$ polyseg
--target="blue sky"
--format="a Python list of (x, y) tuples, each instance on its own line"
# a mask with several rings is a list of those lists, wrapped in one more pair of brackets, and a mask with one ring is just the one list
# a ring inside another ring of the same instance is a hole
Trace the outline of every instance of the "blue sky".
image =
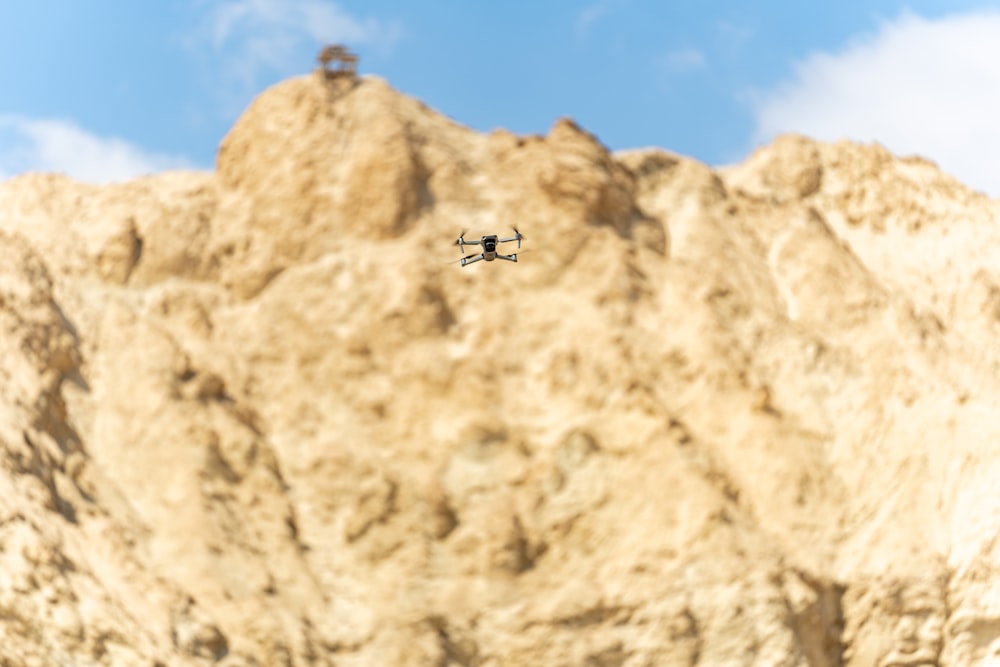
[(923, 154), (974, 187), (1000, 196), (1000, 81), (1000, 2), (923, 0), (813, 1), (552, 0), (545, 2), (355, 0), (174, 0), (166, 3), (125, 0), (10, 0), (0, 5), (0, 179), (28, 170), (60, 171), (85, 180), (108, 181), (175, 167), (211, 168), (219, 141), (254, 96), (278, 80), (310, 71), (322, 43), (344, 42), (361, 56), (360, 72), (375, 74), (454, 119), (481, 131), (503, 126), (519, 133), (545, 133), (558, 116), (572, 116), (613, 150), (655, 145), (716, 165), (737, 161), (781, 132), (795, 131), (826, 140), (880, 141), (899, 154)]

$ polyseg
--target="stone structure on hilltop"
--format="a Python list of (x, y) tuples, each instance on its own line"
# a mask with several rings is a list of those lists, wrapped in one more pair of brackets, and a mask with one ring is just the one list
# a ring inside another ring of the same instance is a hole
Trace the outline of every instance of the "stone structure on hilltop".
[(356, 75), (358, 57), (342, 45), (328, 45), (321, 50), (317, 57), (319, 64), (316, 72), (325, 80), (330, 81), (344, 78), (353, 79)]

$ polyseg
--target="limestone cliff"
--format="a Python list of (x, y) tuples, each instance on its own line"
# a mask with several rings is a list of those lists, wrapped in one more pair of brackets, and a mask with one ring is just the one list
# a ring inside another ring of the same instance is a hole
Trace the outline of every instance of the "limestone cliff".
[[(303, 76), (262, 93), (224, 139), (215, 173), (170, 173), (102, 188), (35, 173), (0, 184), (0, 487), (0, 665), (654, 666), (659, 665), (987, 665), (1000, 653), (1000, 345), (1000, 204), (968, 189), (919, 158), (896, 158), (877, 146), (819, 143), (790, 135), (723, 171), (658, 149), (612, 154), (571, 120), (558, 120), (546, 136), (475, 133), (372, 78), (334, 86)], [(520, 262), (458, 266), (453, 239), (466, 227), (471, 238), (516, 226), (527, 236)]]

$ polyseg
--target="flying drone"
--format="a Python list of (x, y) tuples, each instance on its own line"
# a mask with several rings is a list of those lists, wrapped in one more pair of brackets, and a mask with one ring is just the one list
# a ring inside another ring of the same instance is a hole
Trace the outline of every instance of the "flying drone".
[(466, 245), (482, 246), (482, 252), (475, 256), (462, 256), (461, 261), (462, 266), (483, 260), (490, 261), (501, 259), (517, 263), (517, 253), (505, 255), (498, 252), (498, 244), (516, 241), (519, 250), (523, 236), (517, 229), (513, 228), (515, 236), (508, 238), (501, 238), (495, 234), (482, 236), (480, 240), (472, 240), (468, 241), (464, 239), (465, 230), (461, 233), (455, 243), (464, 254)]

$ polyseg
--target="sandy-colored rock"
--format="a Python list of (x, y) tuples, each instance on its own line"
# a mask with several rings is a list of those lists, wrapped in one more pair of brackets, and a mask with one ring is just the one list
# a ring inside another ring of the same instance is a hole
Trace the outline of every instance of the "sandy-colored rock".
[[(103, 187), (32, 173), (0, 184), (0, 665), (455, 665), (587, 665), (597, 667), (720, 665), (993, 665), (1000, 643), (1000, 485), (1000, 346), (1000, 207), (965, 187), (920, 158), (897, 158), (879, 147), (784, 137), (722, 171), (658, 149), (612, 153), (570, 119), (557, 120), (548, 135), (476, 134), (373, 78), (329, 83), (303, 76), (263, 92), (224, 139), (214, 173), (176, 172)], [(456, 265), (455, 235), (503, 232), (513, 225), (527, 236), (519, 263)]]

